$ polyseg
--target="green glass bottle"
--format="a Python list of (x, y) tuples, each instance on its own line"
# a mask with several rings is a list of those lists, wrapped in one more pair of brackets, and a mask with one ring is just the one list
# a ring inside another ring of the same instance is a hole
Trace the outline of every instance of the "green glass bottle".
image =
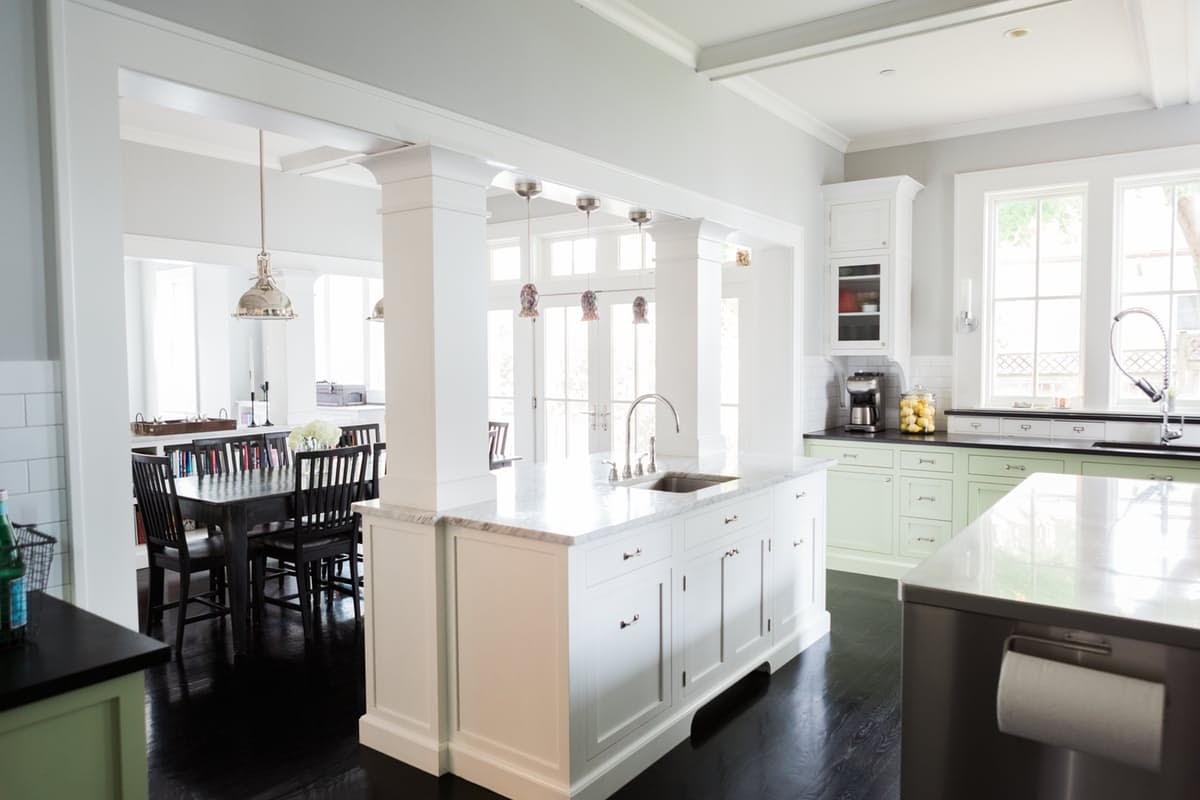
[(0, 488), (0, 646), (10, 645), (24, 640), (27, 620), (27, 609), (25, 583), (26, 567), (16, 540), (15, 530), (9, 519), (7, 511), (8, 491)]

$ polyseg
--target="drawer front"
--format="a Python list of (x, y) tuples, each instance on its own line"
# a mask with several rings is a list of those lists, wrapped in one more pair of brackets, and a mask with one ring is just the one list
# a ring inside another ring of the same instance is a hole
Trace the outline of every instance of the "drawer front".
[(1025, 457), (1015, 454), (1011, 456), (994, 456), (970, 455), (968, 459), (968, 472), (972, 475), (1021, 479), (1036, 472), (1049, 473), (1061, 473), (1065, 471), (1064, 461), (1058, 459)]
[(1051, 424), (1051, 434), (1054, 439), (1078, 439), (1099, 441), (1106, 438), (1106, 427), (1104, 422), (1096, 422), (1073, 420), (1054, 420)]
[(1184, 467), (1161, 461), (1153, 461), (1145, 463), (1112, 463), (1103, 461), (1081, 463), (1081, 474), (1088, 476), (1096, 476), (1126, 478), (1146, 480), (1173, 481), (1200, 483), (1200, 468)]
[(995, 435), (1000, 433), (1000, 420), (995, 418), (966, 417), (962, 416), (949, 416), (948, 421), (948, 432), (962, 434)]
[(954, 454), (950, 452), (938, 451), (913, 450), (900, 452), (900, 467), (902, 471), (916, 471), (946, 473), (952, 473), (954, 469)]
[(953, 505), (953, 481), (944, 479), (901, 477), (900, 482), (900, 514), (908, 516), (948, 521), (952, 519)]
[(1011, 436), (1046, 437), (1051, 436), (1051, 420), (1021, 419), (1003, 419), (1001, 426), (1002, 435)]
[(707, 509), (684, 521), (684, 533), (685, 549), (689, 549), (712, 541), (727, 534), (742, 530), (756, 524), (769, 520), (772, 500), (769, 492), (761, 492), (745, 498), (721, 504)]
[(867, 447), (849, 443), (845, 444), (828, 442), (809, 444), (809, 454), (814, 457), (836, 459), (841, 466), (884, 468), (891, 469), (894, 464), (894, 450), (889, 447)]
[(952, 537), (952, 527), (949, 522), (901, 517), (900, 523), (900, 554), (912, 558), (925, 558)]
[(627, 574), (641, 567), (671, 556), (671, 527), (668, 523), (649, 526), (610, 543), (605, 543), (588, 552), (585, 560), (587, 585), (592, 586), (619, 576)]

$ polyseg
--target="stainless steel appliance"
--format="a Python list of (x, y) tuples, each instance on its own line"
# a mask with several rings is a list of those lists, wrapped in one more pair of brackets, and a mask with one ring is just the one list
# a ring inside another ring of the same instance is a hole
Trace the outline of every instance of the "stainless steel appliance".
[(867, 372), (854, 372), (846, 381), (846, 388), (850, 398), (850, 419), (845, 429), (852, 431), (877, 432), (885, 429), (884, 410), (884, 377), (883, 373)]

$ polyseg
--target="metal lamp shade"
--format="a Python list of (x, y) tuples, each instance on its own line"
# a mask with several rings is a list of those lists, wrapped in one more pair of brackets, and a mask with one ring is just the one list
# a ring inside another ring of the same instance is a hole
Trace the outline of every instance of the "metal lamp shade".
[(366, 319), (370, 321), (380, 322), (384, 321), (384, 299), (382, 296), (374, 306), (371, 314)]
[(258, 275), (253, 286), (244, 293), (240, 298), (233, 316), (240, 319), (261, 320), (292, 320), (296, 317), (291, 300), (277, 285), (270, 272), (270, 255), (261, 252), (258, 257)]

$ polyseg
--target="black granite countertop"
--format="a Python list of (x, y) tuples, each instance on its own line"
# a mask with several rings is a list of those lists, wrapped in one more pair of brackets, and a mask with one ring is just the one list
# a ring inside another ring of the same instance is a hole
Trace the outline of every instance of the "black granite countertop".
[(42, 599), (36, 640), (19, 647), (0, 650), (0, 711), (9, 709), (122, 676), (169, 660), (169, 646), (50, 596)]
[(1032, 437), (967, 435), (939, 431), (929, 434), (907, 434), (893, 428), (875, 433), (848, 431), (844, 428), (833, 428), (805, 434), (805, 440), (830, 440), (888, 444), (923, 445), (987, 449), (1016, 449), (1040, 452), (1085, 454), (1095, 456), (1156, 458), (1200, 462), (1200, 454), (1194, 450), (1188, 452), (1183, 450), (1123, 449), (1118, 450), (1093, 447), (1093, 442), (1086, 440), (1060, 440)]

